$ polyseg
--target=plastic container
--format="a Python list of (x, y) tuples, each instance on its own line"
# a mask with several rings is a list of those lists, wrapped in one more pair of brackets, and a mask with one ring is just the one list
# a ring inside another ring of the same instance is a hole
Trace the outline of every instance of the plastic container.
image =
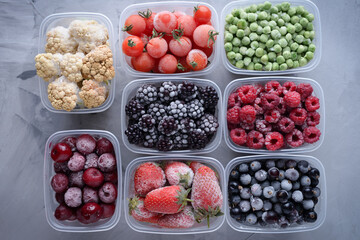
[[(141, 79), (132, 81), (124, 88), (122, 97), (121, 120), (121, 132), (124, 144), (128, 149), (136, 153), (149, 154), (189, 154), (187, 153), (196, 154), (202, 154), (211, 152), (215, 150), (219, 145), (221, 141), (221, 132), (223, 127), (221, 113), (220, 109), (222, 105), (222, 97), (220, 88), (213, 82), (209, 80), (204, 79), (190, 78), (186, 78), (166, 77), (168, 78), (163, 78)], [(198, 150), (193, 149), (187, 150), (176, 150), (164, 152), (159, 151), (155, 149), (147, 148), (133, 144), (130, 144), (125, 133), (128, 123), (128, 118), (125, 112), (125, 106), (133, 96), (134, 97), (137, 90), (140, 87), (145, 83), (148, 84), (158, 84), (165, 81), (170, 81), (177, 84), (186, 81), (193, 83), (199, 86), (211, 86), (217, 91), (219, 98), (215, 114), (218, 120), (219, 124), (217, 131), (210, 142), (206, 146), (204, 149)]]
[[(225, 215), (222, 216), (210, 218), (210, 227), (208, 228), (206, 220), (204, 220), (200, 223), (195, 223), (194, 227), (182, 229), (173, 229), (157, 227), (156, 225), (137, 221), (133, 217), (129, 215), (128, 207), (129, 199), (134, 196), (134, 181), (133, 183), (134, 175), (136, 170), (139, 165), (145, 162), (152, 161), (160, 162), (167, 161), (182, 161), (186, 162), (190, 161), (194, 161), (202, 163), (213, 169), (216, 173), (217, 171), (220, 181), (220, 186), (222, 190), (223, 197), (225, 192), (225, 180), (224, 169), (221, 163), (215, 159), (210, 157), (190, 156), (184, 156), (179, 155), (175, 156), (158, 156), (142, 157), (135, 159), (127, 166), (125, 174), (124, 187), (124, 210), (125, 218), (127, 223), (134, 231), (147, 233), (162, 234), (172, 234), (176, 235), (185, 234), (190, 234), (207, 233), (215, 231), (221, 227), (225, 220)], [(226, 204), (227, 198), (224, 197), (222, 209), (221, 211), (223, 212)]]
[[(321, 196), (317, 199), (320, 201), (316, 204), (315, 209), (318, 219), (313, 223), (305, 223), (301, 225), (295, 224), (290, 226), (286, 228), (277, 228), (269, 226), (262, 227), (258, 224), (254, 225), (250, 225), (242, 224), (238, 222), (230, 216), (229, 207), (226, 203), (226, 213), (225, 213), (227, 222), (233, 229), (240, 232), (261, 233), (290, 233), (310, 231), (314, 230), (318, 228), (322, 225), (325, 220), (326, 216), (327, 202), (327, 193), (325, 171), (324, 167), (320, 161), (316, 158), (311, 156), (299, 155), (275, 155), (271, 156), (261, 155), (256, 156), (252, 156), (242, 157), (235, 158), (228, 163), (225, 169), (225, 174), (227, 181), (228, 181), (231, 170), (237, 165), (241, 163), (257, 160), (258, 161), (265, 161), (268, 159), (292, 159), (297, 161), (302, 160), (307, 160), (312, 167), (316, 167), (320, 172), (319, 187), (321, 191)], [(226, 195), (224, 199), (228, 199), (228, 191), (226, 191)]]
[[(60, 131), (53, 134), (49, 137), (45, 145), (44, 164), (44, 198), (46, 219), (50, 226), (56, 230), (64, 232), (96, 232), (109, 230), (117, 224), (120, 218), (121, 212), (122, 184), (121, 158), (119, 142), (113, 134), (107, 131), (99, 130), (69, 130), (65, 131)], [(113, 145), (117, 162), (118, 184), (117, 190), (118, 194), (115, 204), (116, 208), (113, 216), (108, 219), (102, 219), (95, 223), (87, 224), (83, 224), (76, 220), (74, 221), (59, 221), (54, 216), (54, 212), (58, 204), (55, 198), (55, 193), (51, 186), (51, 179), (55, 172), (53, 166), (54, 161), (52, 159), (50, 154), (53, 146), (65, 138), (71, 136), (77, 137), (82, 134), (89, 134), (95, 137), (105, 137), (110, 140)]]
[[(237, 68), (230, 63), (226, 56), (224, 48), (224, 35), (223, 33), (225, 25), (225, 18), (227, 14), (231, 13), (232, 10), (236, 8), (245, 8), (253, 4), (257, 5), (265, 2), (265, 0), (240, 0), (231, 2), (224, 7), (221, 13), (220, 24), (220, 28), (221, 48), (220, 46), (221, 56), (222, 60), (226, 68), (231, 72), (235, 74), (252, 75), (274, 75), (291, 74), (307, 72), (312, 70), (316, 68), (319, 63), (321, 58), (322, 48), (322, 35), (320, 17), (320, 13), (316, 5), (312, 2), (308, 0), (291, 0), (287, 1), (293, 6), (303, 6), (306, 10), (314, 15), (314, 19), (313, 23), (314, 27), (315, 35), (313, 42), (316, 46), (316, 50), (314, 54), (314, 58), (310, 61), (305, 66), (281, 71), (260, 71), (241, 69)], [(278, 4), (284, 2), (284, 0), (271, 0), (270, 2), (273, 4)]]
[(126, 19), (131, 15), (135, 14), (137, 15), (139, 11), (145, 11), (149, 9), (157, 13), (161, 11), (180, 11), (184, 12), (188, 15), (193, 15), (193, 10), (195, 6), (200, 5), (205, 5), (211, 10), (212, 14), (211, 18), (211, 22), (215, 30), (219, 32), (219, 24), (218, 15), (216, 9), (208, 3), (192, 1), (167, 1), (163, 2), (147, 2), (136, 4), (130, 5), (123, 10), (120, 17), (119, 28), (119, 47), (122, 56), (120, 57), (121, 65), (125, 70), (128, 74), (134, 77), (153, 77), (175, 75), (180, 77), (197, 76), (204, 75), (209, 73), (213, 71), (218, 62), (219, 57), (220, 44), (219, 35), (214, 45), (213, 53), (208, 60), (211, 62), (205, 69), (198, 71), (194, 71), (182, 73), (167, 74), (144, 72), (137, 71), (131, 67), (131, 58), (123, 54), (121, 45), (123, 41), (126, 37), (130, 36), (127, 32), (123, 32), (122, 29), (124, 27)]
[[(96, 20), (98, 23), (103, 25), (107, 28), (109, 37), (108, 41), (113, 54), (114, 69), (116, 69), (115, 39), (114, 35), (113, 26), (109, 18), (104, 15), (99, 13), (81, 12), (70, 12), (66, 13), (59, 13), (50, 15), (45, 18), (42, 22), (40, 26), (38, 48), (38, 53), (45, 53), (46, 37), (46, 33), (51, 29), (58, 26), (62, 26), (67, 28), (73, 20)], [(109, 90), (109, 94), (105, 102), (101, 106), (94, 108), (89, 109), (85, 108), (76, 108), (69, 112), (64, 110), (58, 110), (53, 107), (49, 101), (47, 92), (48, 82), (45, 82), (41, 77), (37, 76), (39, 81), (40, 93), (40, 97), (42, 102), (46, 109), (50, 111), (55, 113), (76, 114), (82, 114), (95, 113), (102, 112), (108, 109), (112, 104), (114, 100), (115, 94), (115, 85), (116, 81), (115, 78), (109, 81), (110, 85)]]
[(274, 151), (270, 151), (266, 149), (251, 149), (245, 146), (240, 146), (235, 144), (231, 139), (227, 127), (224, 127), (224, 136), (226, 144), (234, 151), (238, 152), (258, 154), (268, 154), (291, 153), (296, 153), (311, 152), (319, 148), (324, 140), (325, 132), (325, 105), (324, 94), (321, 86), (317, 82), (313, 80), (308, 78), (292, 77), (270, 77), (262, 77), (246, 78), (238, 79), (234, 80), (228, 84), (224, 92), (223, 107), (223, 120), (225, 124), (227, 124), (226, 115), (228, 98), (231, 93), (235, 91), (235, 89), (241, 86), (249, 84), (261, 84), (263, 85), (267, 82), (271, 80), (276, 80), (282, 84), (288, 81), (292, 81), (297, 85), (301, 83), (308, 83), (312, 85), (313, 89), (313, 95), (319, 98), (320, 103), (320, 107), (317, 111), (320, 115), (320, 124), (316, 126), (321, 132), (320, 140), (312, 144), (306, 143), (299, 147), (295, 148), (284, 148)]

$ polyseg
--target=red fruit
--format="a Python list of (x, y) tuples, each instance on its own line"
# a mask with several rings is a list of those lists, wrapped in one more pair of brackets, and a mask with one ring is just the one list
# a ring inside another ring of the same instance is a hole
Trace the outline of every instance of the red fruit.
[(72, 187), (77, 187), (82, 188), (84, 186), (83, 175), (84, 172), (82, 171), (78, 171), (80, 172), (71, 172), (69, 175), (69, 186)]
[(159, 32), (171, 33), (177, 26), (177, 17), (172, 13), (168, 11), (164, 11), (157, 13), (154, 18), (153, 25), (154, 23), (154, 28)]
[(115, 184), (118, 182), (118, 178), (117, 171), (113, 171), (115, 172), (105, 173), (104, 174), (104, 181), (107, 182), (111, 182)]
[(68, 173), (70, 171), (67, 165), (67, 162), (54, 162), (54, 171), (57, 173)]
[(283, 88), (278, 81), (270, 81), (266, 83), (265, 87), (265, 91), (269, 93), (273, 93), (279, 96), (282, 95), (283, 91)]
[(145, 31), (146, 27), (146, 23), (144, 19), (141, 16), (137, 15), (132, 15), (128, 17), (125, 22), (125, 26), (122, 29), (122, 31), (125, 31), (130, 34), (139, 36)]
[(98, 166), (98, 158), (97, 154), (93, 153), (86, 155), (86, 163), (85, 161), (84, 169), (87, 169), (92, 167), (97, 168)]
[(215, 31), (214, 27), (210, 25), (204, 24), (205, 25), (201, 25), (196, 28), (193, 33), (193, 40), (196, 45), (203, 48), (210, 47), (212, 47), (214, 44), (217, 38), (217, 36), (219, 33)]
[(78, 137), (76, 142), (76, 146), (79, 152), (85, 155), (89, 154), (93, 152), (95, 152), (94, 151), (96, 147), (96, 141), (91, 135), (87, 134), (84, 134)]
[(154, 23), (153, 25), (154, 18), (156, 14), (149, 9), (145, 10), (147, 11), (142, 12), (138, 12), (139, 16), (143, 17), (144, 21), (145, 19), (146, 27), (144, 33), (147, 35), (152, 35), (152, 32), (154, 28)]
[(297, 87), (296, 91), (301, 94), (301, 100), (304, 101), (305, 101), (307, 97), (311, 96), (311, 95), (313, 91), (313, 89), (311, 85), (307, 83), (300, 83)]
[(283, 118), (282, 117), (278, 123), (278, 126), (281, 131), (285, 133), (289, 133), (292, 132), (295, 127), (295, 125), (293, 121), (290, 118), (284, 117)]
[(186, 190), (181, 186), (167, 186), (165, 187), (159, 188), (152, 191), (147, 194), (144, 201), (144, 205), (146, 209), (152, 212), (167, 214), (174, 214), (179, 212), (183, 210), (189, 200), (187, 197), (191, 189)]
[(84, 203), (93, 202), (97, 203), (99, 202), (99, 198), (96, 190), (92, 188), (88, 187), (84, 187), (83, 192), (83, 201)]
[(304, 129), (303, 134), (305, 142), (309, 143), (313, 143), (317, 142), (320, 138), (321, 133), (320, 130), (315, 127), (311, 126)]
[(116, 207), (114, 204), (109, 204), (101, 203), (100, 205), (102, 209), (103, 213), (101, 217), (101, 219), (104, 219), (112, 217), (115, 211)]
[(256, 115), (262, 115), (264, 113), (264, 109), (261, 101), (261, 97), (260, 99), (259, 97), (255, 99), (254, 103), (254, 107), (256, 111)]
[(272, 126), (268, 121), (264, 120), (256, 120), (256, 130), (264, 134), (268, 134), (267, 133), (272, 131)]
[(185, 16), (187, 14), (185, 12), (181, 11), (173, 11), (173, 13), (177, 18), (177, 19), (181, 17), (181, 16)]
[(82, 192), (80, 188), (76, 187), (71, 187), (65, 192), (64, 199), (67, 206), (72, 207), (79, 207), (82, 203)]
[(247, 106), (242, 107), (239, 113), (239, 117), (241, 122), (243, 123), (250, 124), (254, 123), (256, 119), (256, 112), (254, 107), (249, 105), (245, 105)]
[(227, 125), (228, 130), (230, 131), (231, 130), (239, 127), (239, 124), (233, 124), (228, 122)]
[(255, 100), (257, 96), (256, 92), (258, 91), (251, 85), (245, 85), (237, 89), (237, 93), (238, 93), (240, 98), (242, 102), (242, 103), (247, 104), (252, 104)]
[(156, 63), (155, 59), (154, 58), (150, 56), (148, 52), (144, 52), (139, 56), (131, 58), (131, 63), (134, 69), (138, 71), (145, 72), (150, 72), (154, 67)]
[(264, 142), (265, 142), (263, 134), (258, 131), (253, 130), (249, 132), (247, 138), (247, 145), (249, 148), (256, 149), (260, 149), (264, 146)]
[(301, 102), (301, 97), (299, 93), (295, 91), (290, 91), (286, 93), (284, 97), (285, 104), (289, 107), (293, 108), (298, 107)]
[(136, 220), (141, 222), (156, 223), (157, 223), (162, 214), (151, 212), (147, 210), (144, 206), (144, 201), (145, 199), (141, 197), (134, 197), (129, 200), (129, 215), (130, 215)]
[(279, 104), (280, 100), (280, 97), (277, 95), (273, 93), (266, 93), (268, 94), (263, 94), (261, 97), (261, 102), (264, 109), (269, 110), (276, 108)]
[(99, 189), (98, 194), (101, 201), (105, 203), (112, 203), (116, 200), (117, 196), (117, 190), (115, 185), (114, 184), (110, 182), (105, 182), (102, 187)]
[(141, 55), (143, 51), (144, 47), (144, 44), (140, 37), (136, 36), (130, 36), (126, 38), (125, 38), (122, 44), (122, 50), (125, 55), (132, 57), (136, 57)]
[(53, 189), (56, 193), (61, 193), (65, 191), (68, 187), (69, 181), (68, 182), (68, 178), (65, 174), (61, 173), (58, 173), (54, 175), (51, 180), (51, 185)]
[(54, 215), (56, 219), (61, 221), (68, 220), (72, 215), (73, 214), (71, 209), (68, 207), (64, 205), (60, 204), (56, 209), (54, 213)]
[(195, 223), (195, 218), (192, 207), (190, 206), (185, 206), (183, 211), (179, 213), (175, 214), (171, 214), (162, 216), (157, 222), (159, 226), (166, 228), (188, 228), (192, 227)]
[(194, 31), (196, 27), (196, 23), (193, 17), (189, 15), (182, 15), (184, 16), (180, 16), (177, 20), (177, 28), (182, 28), (183, 30), (184, 35), (188, 37), (192, 37)]
[(230, 94), (229, 98), (228, 99), (228, 106), (227, 104), (228, 109), (233, 107), (236, 106), (241, 107), (241, 100), (238, 94), (238, 93), (235, 92), (235, 93)]
[(83, 178), (84, 183), (89, 186), (92, 187), (98, 187), (102, 184), (104, 180), (104, 176), (103, 176), (102, 172), (95, 168), (88, 168), (88, 169), (84, 171)]
[(176, 71), (177, 73), (188, 72), (192, 69), (191, 68), (187, 63), (186, 61), (186, 57), (183, 57), (178, 59), (177, 69)]
[(315, 126), (319, 124), (320, 122), (320, 114), (316, 112), (309, 112), (307, 116), (306, 122), (308, 126)]
[(307, 117), (307, 111), (305, 109), (301, 108), (295, 108), (290, 112), (289, 117), (295, 124), (296, 125), (303, 125)]
[(208, 60), (206, 54), (202, 51), (198, 49), (192, 49), (188, 54), (186, 58), (186, 61), (191, 70), (195, 71), (199, 71), (203, 69), (207, 66), (208, 62)]
[(279, 111), (275, 109), (271, 109), (273, 110), (269, 110), (265, 112), (264, 117), (267, 122), (272, 123), (277, 123), (280, 119), (281, 115)]
[(235, 128), (230, 131), (230, 137), (235, 144), (240, 145), (244, 145), (247, 141), (247, 135), (245, 130), (241, 128)]
[(305, 101), (305, 106), (307, 110), (307, 111), (311, 112), (315, 111), (320, 108), (320, 106), (319, 99), (317, 97), (313, 96), (309, 96)]
[(84, 168), (85, 162), (86, 161), (84, 156), (77, 152), (74, 152), (73, 156), (69, 159), (68, 163), (68, 167), (71, 171), (76, 172), (82, 170)]
[(254, 124), (255, 125), (254, 123), (249, 123), (251, 124), (244, 122), (240, 122), (240, 124), (239, 124), (241, 128), (247, 131), (253, 130), (255, 128)]
[(76, 138), (74, 137), (68, 137), (66, 138), (60, 142), (66, 143), (68, 146), (70, 146), (70, 147), (72, 151), (76, 151)]
[(58, 203), (61, 204), (65, 203), (64, 197), (64, 193), (55, 193), (55, 198)]
[(286, 82), (283, 85), (283, 95), (285, 95), (289, 92), (296, 91), (296, 87), (297, 88), (295, 83), (290, 81)]
[(88, 224), (96, 222), (101, 219), (103, 212), (103, 210), (99, 204), (92, 202), (90, 203), (85, 203), (77, 212), (77, 218), (80, 222), (84, 224)]
[(69, 160), (69, 159), (72, 155), (73, 154), (71, 148), (68, 144), (61, 142), (59, 143), (57, 143), (53, 148), (51, 152), (51, 158), (56, 162), (64, 162)]
[(279, 99), (279, 103), (277, 107), (276, 108), (280, 113), (281, 114), (285, 114), (285, 113), (287, 109), (287, 107), (286, 107), (284, 99), (281, 97)]
[(193, 44), (193, 49), (198, 49), (204, 52), (208, 58), (212, 55), (213, 51), (214, 47), (213, 49), (213, 46), (200, 47), (198, 46), (194, 43)]
[(96, 152), (99, 156), (105, 153), (113, 153), (114, 149), (112, 144), (111, 141), (104, 137), (100, 137), (97, 141), (96, 144)]
[(185, 57), (190, 51), (192, 49), (192, 45), (191, 40), (187, 37), (183, 36), (181, 37), (177, 37), (177, 39), (173, 38), (175, 39), (170, 40), (169, 45), (169, 49), (171, 52), (173, 54), (178, 57)]
[(134, 176), (134, 183), (135, 193), (139, 195), (145, 196), (148, 193), (153, 190), (164, 186), (166, 181), (165, 174), (163, 170), (156, 164), (151, 162), (148, 162), (141, 164), (137, 169)]
[(227, 119), (228, 123), (235, 124), (239, 124), (240, 122), (240, 109), (241, 111), (240, 107), (236, 106), (228, 110), (227, 111)]
[(256, 95), (260, 95), (258, 94), (265, 92), (265, 88), (260, 84), (255, 84), (253, 85), (256, 90)]
[(98, 160), (98, 165), (99, 169), (103, 172), (111, 172), (115, 170), (116, 170), (116, 160), (114, 155), (110, 153), (105, 153), (101, 155)]
[(193, 180), (194, 173), (188, 165), (182, 162), (171, 162), (166, 165), (166, 166), (164, 170), (166, 178), (170, 185), (180, 185), (188, 189), (191, 185)]
[(285, 139), (288, 145), (293, 148), (301, 146), (304, 142), (304, 138), (302, 132), (297, 129), (293, 129), (292, 131), (285, 136)]
[(273, 151), (280, 149), (284, 144), (284, 139), (282, 134), (278, 132), (271, 132), (267, 134), (265, 138), (265, 145), (268, 150)]
[(194, 8), (194, 20), (199, 24), (204, 24), (208, 23), (211, 19), (211, 10), (207, 7), (203, 5), (199, 5), (195, 7)]
[(156, 37), (150, 40), (146, 47), (146, 49), (149, 55), (154, 58), (160, 58), (164, 56), (168, 50), (168, 44), (164, 38)]
[(177, 60), (174, 56), (170, 54), (167, 54), (160, 58), (158, 66), (159, 71), (162, 73), (168, 74), (175, 73), (177, 69)]
[(200, 168), (205, 165), (201, 164), (203, 163), (195, 162), (194, 161), (190, 163), (189, 166), (192, 170), (194, 173), (195, 174), (199, 168)]

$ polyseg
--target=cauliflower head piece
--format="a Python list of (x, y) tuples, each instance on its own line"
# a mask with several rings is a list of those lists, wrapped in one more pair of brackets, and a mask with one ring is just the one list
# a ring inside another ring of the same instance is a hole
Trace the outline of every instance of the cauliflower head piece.
[(58, 26), (54, 28), (47, 32), (47, 42), (45, 46), (45, 52), (48, 53), (54, 53), (52, 54), (59, 53), (63, 54), (68, 53), (77, 53), (78, 43), (71, 37), (68, 29), (61, 26)]
[(72, 82), (68, 80), (63, 76), (48, 84), (48, 98), (54, 108), (58, 110), (63, 110), (70, 111), (74, 109), (76, 107), (78, 99), (79, 88), (76, 83)]
[(99, 106), (103, 104), (105, 101), (107, 97), (107, 92), (108, 94), (107, 88), (104, 83), (100, 83), (93, 80), (84, 80), (82, 83), (82, 87), (80, 92), (79, 93), (80, 98), (82, 99), (85, 107), (90, 108), (94, 108)]
[(61, 73), (60, 68), (60, 62), (62, 59), (62, 55), (58, 53), (54, 54), (48, 53), (41, 53), (43, 54), (38, 54), (35, 58), (35, 66), (37, 71), (37, 75), (41, 77), (46, 81), (52, 80), (54, 77), (58, 77)]
[(61, 74), (66, 77), (69, 81), (74, 82), (79, 82), (83, 80), (83, 77), (81, 72), (83, 64), (82, 58), (83, 59), (85, 54), (81, 53), (74, 54), (68, 53), (66, 53), (63, 57), (61, 62), (60, 63)]

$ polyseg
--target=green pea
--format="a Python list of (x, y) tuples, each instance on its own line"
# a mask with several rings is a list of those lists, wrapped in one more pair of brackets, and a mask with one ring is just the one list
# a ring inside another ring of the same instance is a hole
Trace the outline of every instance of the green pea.
[(225, 21), (228, 23), (232, 23), (232, 22), (234, 18), (235, 17), (231, 14), (229, 14), (225, 17)]
[(271, 20), (269, 23), (269, 25), (273, 30), (277, 25), (277, 23), (275, 21)]
[(239, 54), (246, 55), (247, 48), (245, 47), (240, 47), (239, 52), (241, 53)]
[(270, 9), (272, 5), (269, 1), (265, 1), (264, 4), (264, 8), (265, 10), (269, 10)]
[(240, 29), (245, 29), (247, 27), (247, 23), (246, 20), (242, 19), (240, 19), (237, 24), (237, 27)]
[(270, 13), (272, 14), (276, 13), (274, 14), (278, 13), (278, 8), (276, 6), (272, 6), (270, 9)]
[(227, 53), (227, 57), (230, 61), (231, 60), (235, 58), (235, 52), (231, 51)]
[(256, 49), (260, 46), (259, 45), (258, 41), (252, 41), (250, 44), (250, 45), (252, 49)]
[(224, 44), (225, 51), (228, 52), (232, 51), (232, 47), (233, 48), (231, 43), (229, 42), (228, 42)]
[(278, 14), (272, 14), (271, 16), (271, 20), (272, 20), (276, 22), (280, 19), (279, 18)]
[(242, 60), (242, 58), (243, 58), (241, 54), (237, 52), (236, 54), (235, 52), (235, 57), (233, 58), (237, 61)]
[(289, 68), (292, 68), (293, 66), (293, 60), (292, 59), (288, 59), (287, 58), (286, 63)]
[(266, 47), (269, 48), (273, 47), (274, 45), (274, 40), (270, 39), (266, 42)]
[(264, 43), (266, 43), (268, 40), (268, 35), (264, 34), (263, 33), (260, 37), (260, 41)]
[(255, 22), (254, 22), (249, 25), (251, 26), (249, 26), (251, 31), (255, 32), (257, 30), (258, 26), (259, 25)]
[(282, 50), (281, 46), (279, 44), (275, 44), (277, 45), (274, 45), (274, 52), (276, 53), (280, 53)]
[(235, 66), (238, 68), (243, 68), (244, 66), (244, 61), (242, 60), (240, 60), (236, 62)]
[(225, 32), (225, 34), (224, 38), (226, 42), (228, 42), (232, 41), (233, 37), (233, 36), (234, 35), (229, 32)]
[(241, 38), (243, 38), (245, 36), (244, 31), (245, 30), (239, 29), (238, 29), (236, 33), (236, 37)]
[(232, 42), (233, 46), (240, 46), (241, 44), (241, 40), (239, 38), (235, 37), (236, 38), (233, 38)]
[(232, 65), (235, 65), (236, 64), (236, 60), (234, 59), (230, 59), (232, 60), (229, 60)]
[(248, 46), (250, 43), (250, 38), (248, 37), (244, 37), (241, 42), (244, 46)]
[(250, 33), (249, 37), (251, 41), (257, 41), (259, 38), (259, 36), (255, 33)]
[(289, 42), (291, 39), (292, 41), (292, 35), (289, 33), (287, 33), (285, 37), (285, 39)]
[(244, 11), (240, 11), (240, 18), (246, 20), (247, 20), (248, 17), (246, 12)]
[(286, 13), (285, 13), (281, 15), (281, 18), (286, 22), (290, 22), (290, 16)]
[(279, 31), (281, 35), (286, 35), (287, 31), (287, 27), (283, 26), (279, 29)]
[(260, 26), (259, 25), (256, 31), (257, 34), (261, 35), (263, 32), (263, 28)]
[(265, 26), (263, 29), (263, 33), (265, 34), (269, 34), (271, 31), (271, 27), (269, 26)]
[(305, 50), (305, 46), (301, 45), (300, 44), (297, 50), (297, 53), (300, 54), (304, 52)]
[(244, 9), (246, 13), (250, 13), (250, 7), (248, 7)]
[(251, 58), (249, 57), (245, 57), (244, 60), (244, 65), (247, 66), (250, 64), (251, 60)]
[(310, 13), (306, 16), (306, 17), (309, 22), (312, 22), (314, 19), (314, 15)]
[(287, 26), (287, 32), (292, 34), (295, 33), (295, 26), (293, 24), (289, 23)]
[(255, 63), (254, 68), (256, 70), (262, 70), (262, 65), (259, 63)]
[(291, 52), (289, 51), (291, 50), (289, 46), (285, 46), (287, 47), (283, 48), (283, 52), (287, 51)]
[(307, 27), (307, 26), (309, 22), (307, 18), (301, 18), (300, 21), (300, 25), (301, 23), (302, 27), (305, 27), (303, 28)]
[(269, 62), (265, 65), (264, 70), (267, 71), (271, 71), (272, 70), (272, 66), (273, 64)]
[(310, 31), (310, 39), (314, 39), (315, 35), (315, 31)]
[(299, 67), (299, 62), (298, 61), (294, 61), (293, 64), (293, 68), (295, 68)]
[(259, 21), (261, 22), (259, 23), (261, 27), (262, 25), (263, 29), (264, 27), (268, 26), (268, 21), (266, 20), (262, 20), (263, 21)]
[(308, 23), (306, 27), (306, 30), (311, 31), (315, 28), (314, 27), (312, 23)]
[(295, 15), (296, 16), (292, 16), (290, 22), (293, 24), (295, 24), (299, 22), (300, 21), (299, 17)]
[(244, 30), (244, 32), (245, 36), (249, 36), (249, 35), (251, 32), (249, 27), (246, 27)]
[(255, 13), (256, 13), (257, 9), (257, 5), (256, 4), (252, 4), (250, 7), (250, 12)]
[(297, 23), (295, 25), (295, 30), (296, 32), (300, 32), (302, 29), (302, 28), (301, 24)]
[(308, 62), (306, 58), (302, 57), (301, 57), (299, 61), (299, 65), (300, 67), (305, 66)]
[(238, 9), (233, 9), (231, 13), (233, 16), (234, 17), (239, 17), (240, 15), (240, 10)]
[(281, 38), (278, 42), (279, 45), (283, 48), (287, 46), (288, 44), (285, 38)]
[(316, 46), (314, 44), (310, 44), (308, 48), (309, 51), (314, 52), (315, 52)]
[(308, 61), (309, 60), (313, 59), (314, 55), (314, 53), (310, 51), (308, 51), (307, 53), (306, 51), (305, 57)]
[(232, 22), (233, 25), (237, 25), (240, 20), (239, 18), (235, 17), (234, 18)]
[(278, 64), (281, 64), (285, 62), (285, 60), (284, 56), (280, 55), (276, 57), (278, 58), (276, 60)]
[(251, 57), (255, 54), (255, 50), (251, 49), (253, 48), (248, 48), (246, 52), (246, 55), (250, 57)]
[(299, 45), (299, 44), (295, 42), (290, 45), (291, 50), (292, 50), (294, 51), (298, 49)]
[(289, 69), (288, 68), (287, 64), (286, 63), (282, 63), (284, 64), (281, 64), (279, 69), (282, 71)]
[(310, 32), (309, 31), (305, 31), (303, 35), (305, 38), (310, 38)]
[(296, 8), (294, 7), (290, 7), (288, 11), (288, 13), (291, 17), (292, 16), (296, 14)]
[(283, 57), (286, 59), (290, 59), (291, 58), (291, 54), (290, 51), (283, 51)]
[(296, 42), (300, 44), (301, 43), (304, 41), (304, 36), (300, 35), (297, 35), (295, 39)]
[(238, 46), (234, 46), (233, 49), (234, 52), (237, 53), (238, 53), (240, 48)]
[(260, 58), (261, 57), (264, 55), (264, 49), (260, 48), (257, 48), (255, 52), (255, 55)]
[(251, 22), (255, 22), (257, 19), (257, 14), (253, 13), (248, 13), (248, 21)]
[(298, 55), (297, 52), (291, 52), (291, 59), (294, 61), (298, 59)]
[(307, 39), (303, 39), (305, 40), (301, 43), (304, 45), (309, 46), (311, 43), (311, 41), (308, 37)]
[(252, 62), (254, 62), (254, 64), (259, 63), (260, 63), (260, 58), (256, 57), (253, 57)]
[(268, 55), (267, 56), (266, 54), (262, 56), (260, 60), (263, 64), (267, 64), (269, 60)]
[(270, 52), (269, 51), (268, 56), (269, 61), (273, 62), (276, 61), (276, 53), (274, 52)]
[(279, 64), (276, 62), (275, 62), (272, 64), (272, 68), (274, 71), (279, 70)]
[(296, 9), (297, 14), (301, 15), (304, 14), (305, 10), (304, 7), (300, 6), (297, 6)]
[[(260, 48), (265, 49), (267, 47), (266, 46), (265, 43), (260, 42), (259, 45)], [(265, 53), (267, 52), (264, 50), (264, 54)]]
[(284, 11), (288, 11), (290, 7), (290, 3), (288, 2), (283, 2), (281, 5), (281, 9)]
[(275, 39), (279, 39), (281, 36), (280, 32), (277, 30), (272, 30), (271, 32), (271, 36), (275, 41)]
[(263, 11), (258, 14), (258, 18), (259, 20), (263, 20), (267, 18), (267, 12)]
[(254, 64), (252, 61), (251, 63), (249, 63), (248, 67), (247, 65), (247, 70), (254, 70)]
[(236, 27), (238, 26), (232, 25), (229, 27), (229, 32), (233, 34), (235, 34), (238, 28)]

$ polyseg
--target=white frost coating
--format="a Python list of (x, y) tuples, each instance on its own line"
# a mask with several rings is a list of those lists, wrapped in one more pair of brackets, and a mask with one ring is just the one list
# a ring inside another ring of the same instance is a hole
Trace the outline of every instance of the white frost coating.
[(47, 42), (45, 46), (45, 52), (54, 54), (57, 53), (65, 54), (66, 53), (76, 53), (78, 45), (78, 43), (72, 38), (71, 37), (68, 29), (61, 26), (58, 26), (54, 28), (47, 32)]

